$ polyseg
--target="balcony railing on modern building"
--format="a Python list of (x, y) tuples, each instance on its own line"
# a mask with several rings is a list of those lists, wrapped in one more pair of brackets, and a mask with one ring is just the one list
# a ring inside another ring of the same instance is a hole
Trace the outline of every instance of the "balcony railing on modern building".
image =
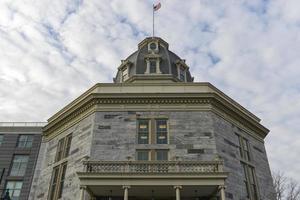
[(223, 172), (223, 161), (84, 161), (83, 163), (85, 168), (85, 172), (90, 173), (134, 173), (138, 174), (157, 173), (209, 173)]

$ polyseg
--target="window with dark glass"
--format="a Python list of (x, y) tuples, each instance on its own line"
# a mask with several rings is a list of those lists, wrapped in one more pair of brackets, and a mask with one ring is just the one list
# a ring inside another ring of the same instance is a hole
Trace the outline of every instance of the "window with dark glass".
[(33, 139), (33, 135), (20, 135), (18, 141), (17, 147), (24, 148), (30, 148), (32, 147)]
[(249, 178), (250, 188), (253, 198), (253, 200), (258, 200), (258, 193), (256, 184), (255, 175), (255, 169), (252, 167), (248, 167), (249, 173)]
[(58, 143), (56, 155), (56, 159), (54, 160), (58, 161), (62, 159), (63, 158), (64, 146), (65, 138), (61, 138), (63, 139), (60, 139)]
[(180, 70), (179, 75), (179, 77), (181, 81), (185, 81), (185, 69), (182, 67), (181, 66), (179, 72)]
[(68, 157), (70, 152), (72, 137), (71, 133), (70, 136), (69, 134), (66, 138), (66, 144), (64, 153), (64, 157)]
[(2, 145), (4, 138), (4, 136), (2, 135), (0, 135), (0, 147)]
[(64, 158), (68, 157), (69, 155), (70, 150), (71, 146), (72, 138), (72, 134), (69, 134), (69, 135), (59, 140), (56, 153), (55, 161), (57, 162)]
[(59, 167), (60, 166), (56, 167), (53, 169), (51, 182), (50, 187), (49, 196), (49, 200), (54, 200), (55, 198), (55, 194), (58, 183), (59, 173)]
[(167, 120), (165, 119), (157, 119), (156, 122), (156, 143), (159, 144), (167, 144), (168, 142), (168, 137)]
[(148, 144), (149, 142), (149, 120), (144, 120), (144, 119), (142, 120), (138, 120), (138, 144)]
[(147, 150), (138, 150), (137, 153), (137, 160), (142, 161), (148, 161), (149, 159), (149, 151)]
[(156, 160), (165, 161), (169, 160), (168, 159), (168, 150), (156, 150)]
[(241, 163), (242, 164), (243, 172), (244, 177), (243, 175), (244, 181), (244, 188), (246, 192), (246, 194), (247, 196), (245, 197), (249, 198), (249, 193), (250, 195), (249, 190), (249, 184), (248, 180), (247, 167), (245, 164)]
[(238, 138), (239, 142), (239, 150), (241, 158), (242, 158), (247, 161), (250, 161), (250, 157), (249, 144), (247, 139), (237, 134), (236, 134)]
[(245, 160), (250, 161), (250, 157), (249, 148), (248, 141), (244, 138), (242, 139), (243, 143), (243, 151), (244, 151), (243, 155)]
[(153, 42), (152, 44), (151, 42), (149, 46), (151, 50), (156, 50), (157, 46), (156, 43)]
[(9, 191), (9, 193), (11, 200), (19, 200), (22, 187), (23, 183), (22, 181), (7, 181), (6, 186), (6, 188), (5, 189)]
[(14, 155), (13, 160), (12, 166), (10, 172), (10, 176), (24, 176), (26, 171), (28, 161), (29, 157), (28, 155)]
[(58, 191), (58, 198), (61, 198), (62, 197), (63, 189), (65, 178), (66, 171), (67, 167), (67, 163), (64, 163), (61, 168), (61, 173)]
[(150, 63), (150, 73), (157, 73), (156, 70), (157, 66), (155, 65), (157, 65), (156, 60), (151, 60), (149, 61)]
[(52, 175), (49, 192), (48, 200), (56, 200), (61, 198), (62, 197), (64, 184), (67, 167), (67, 162), (65, 162), (54, 168), (53, 169)]

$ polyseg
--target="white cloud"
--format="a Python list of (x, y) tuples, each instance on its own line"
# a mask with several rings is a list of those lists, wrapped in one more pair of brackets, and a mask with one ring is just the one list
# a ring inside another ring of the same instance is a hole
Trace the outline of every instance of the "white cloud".
[[(300, 180), (298, 159), (300, 140), (299, 130), (300, 100), (300, 55), (300, 16), (298, 0), (244, 0), (240, 1), (232, 0), (192, 0), (188, 1), (168, 0), (162, 1), (162, 7), (156, 14), (156, 33), (168, 42), (171, 50), (187, 60), (196, 81), (209, 81), (261, 118), (263, 122), (271, 131), (266, 143), (271, 165), (274, 169), (289, 169), (289, 175)], [(147, 36), (151, 35), (152, 19), (151, 1), (130, 0), (126, 1), (118, 0), (89, 1), (73, 0), (40, 0), (8, 1), (0, 2), (0, 121), (38, 121), (45, 120), (95, 83), (100, 82), (111, 82), (120, 61), (136, 50), (138, 42)], [(291, 164), (298, 160), (297, 164)]]

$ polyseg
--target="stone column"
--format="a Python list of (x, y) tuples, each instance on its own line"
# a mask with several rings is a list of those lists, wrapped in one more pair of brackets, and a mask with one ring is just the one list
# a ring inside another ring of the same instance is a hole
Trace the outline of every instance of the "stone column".
[(128, 191), (130, 187), (131, 186), (123, 186), (124, 192), (124, 200), (128, 200)]
[(80, 186), (80, 200), (84, 200), (85, 198), (85, 194), (86, 186)]
[(221, 200), (226, 200), (225, 193), (225, 187), (226, 186), (223, 185), (219, 186), (219, 188)]
[(174, 186), (174, 187), (176, 194), (176, 200), (180, 200), (180, 189), (182, 189), (182, 186)]

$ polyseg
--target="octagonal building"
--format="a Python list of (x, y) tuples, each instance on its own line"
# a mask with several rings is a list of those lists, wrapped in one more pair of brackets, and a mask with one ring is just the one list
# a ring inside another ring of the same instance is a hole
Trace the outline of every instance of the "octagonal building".
[(98, 83), (51, 117), (43, 130), (43, 138), (29, 199), (50, 200), (64, 199), (97, 200), (181, 200), (226, 200), (274, 200), (274, 190), (264, 142), (269, 130), (260, 123), (260, 119), (208, 82), (193, 82), (193, 78), (185, 61), (168, 49), (170, 45), (159, 37), (149, 37), (140, 42), (137, 50), (126, 59), (122, 60), (113, 83)]

